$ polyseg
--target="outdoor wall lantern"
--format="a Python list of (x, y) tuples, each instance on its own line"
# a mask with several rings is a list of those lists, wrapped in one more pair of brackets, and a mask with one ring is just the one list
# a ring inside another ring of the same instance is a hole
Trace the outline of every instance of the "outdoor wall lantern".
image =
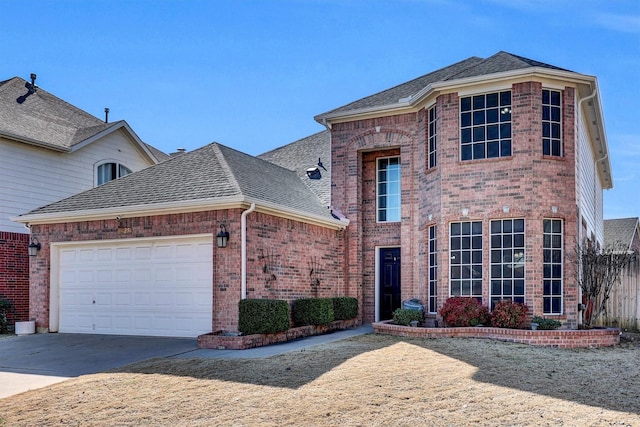
[(32, 238), (30, 243), (28, 247), (29, 256), (34, 257), (36, 256), (38, 252), (41, 248), (41, 245), (36, 238)]
[(217, 235), (217, 247), (220, 248), (225, 248), (229, 239), (229, 233), (226, 229), (225, 225), (221, 223), (220, 227), (220, 231)]

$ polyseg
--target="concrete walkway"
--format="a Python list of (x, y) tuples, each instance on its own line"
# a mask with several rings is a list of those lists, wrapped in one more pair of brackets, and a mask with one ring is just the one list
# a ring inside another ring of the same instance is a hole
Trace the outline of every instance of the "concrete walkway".
[(23, 392), (43, 387), (82, 375), (102, 372), (151, 358), (262, 358), (336, 341), (354, 336), (373, 332), (371, 325), (364, 325), (359, 327), (323, 335), (314, 336), (281, 344), (244, 350), (226, 350), (198, 349), (196, 339), (78, 334), (41, 334), (5, 337), (0, 338), (0, 399)]

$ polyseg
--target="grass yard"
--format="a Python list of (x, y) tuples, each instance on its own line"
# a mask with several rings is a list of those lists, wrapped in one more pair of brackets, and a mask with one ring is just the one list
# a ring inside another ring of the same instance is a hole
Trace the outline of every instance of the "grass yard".
[(86, 376), (0, 400), (0, 426), (254, 426), (462, 426), (466, 425), (509, 426), (579, 426), (640, 425), (640, 341), (626, 341), (614, 348), (566, 350), (474, 339), (410, 339), (379, 335), (366, 335), (265, 359), (218, 360), (214, 359), (153, 359), (110, 372)]

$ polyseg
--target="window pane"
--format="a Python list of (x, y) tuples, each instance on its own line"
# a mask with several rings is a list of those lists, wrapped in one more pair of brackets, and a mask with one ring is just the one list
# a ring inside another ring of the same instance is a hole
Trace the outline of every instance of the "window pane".
[(486, 106), (489, 107), (496, 107), (499, 105), (498, 102), (498, 94), (496, 93), (486, 94)]
[(465, 98), (461, 98), (460, 103), (461, 101), (461, 111), (470, 111), (471, 109), (471, 98), (469, 97), (463, 97)]
[(475, 110), (480, 109), (484, 109), (485, 105), (485, 99), (484, 95), (473, 96), (473, 109)]

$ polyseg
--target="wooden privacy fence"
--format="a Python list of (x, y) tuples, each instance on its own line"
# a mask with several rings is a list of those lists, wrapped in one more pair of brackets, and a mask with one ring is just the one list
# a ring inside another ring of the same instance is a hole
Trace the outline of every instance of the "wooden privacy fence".
[(640, 331), (640, 260), (637, 261), (623, 270), (618, 285), (614, 287), (611, 291), (610, 297), (606, 304), (606, 311), (601, 315), (597, 321), (598, 325), (617, 327), (623, 330)]

